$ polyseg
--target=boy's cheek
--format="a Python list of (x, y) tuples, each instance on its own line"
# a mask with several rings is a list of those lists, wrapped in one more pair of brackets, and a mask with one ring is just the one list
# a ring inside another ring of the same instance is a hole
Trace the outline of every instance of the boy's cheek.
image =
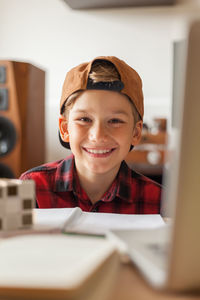
[(84, 138), (86, 134), (86, 130), (82, 128), (69, 128), (69, 136), (70, 142), (76, 142), (80, 141)]

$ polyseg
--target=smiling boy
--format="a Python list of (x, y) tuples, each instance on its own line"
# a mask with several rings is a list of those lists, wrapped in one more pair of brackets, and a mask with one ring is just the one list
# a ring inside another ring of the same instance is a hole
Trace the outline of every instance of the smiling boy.
[(131, 148), (139, 143), (141, 137), (143, 113), (143, 102), (142, 83), (138, 73), (123, 61), (115, 57), (97, 57), (89, 63), (84, 63), (72, 69), (67, 74), (63, 86), (60, 108), (61, 114), (59, 120), (60, 139), (63, 146), (71, 149), (72, 155), (63, 160), (46, 164), (28, 171), (22, 175), (20, 179), (33, 179), (36, 183), (37, 204), (39, 208), (72, 207), (78, 206), (85, 211), (134, 214), (151, 214), (160, 212), (161, 189), (160, 185), (130, 169), (126, 164), (124, 160)]

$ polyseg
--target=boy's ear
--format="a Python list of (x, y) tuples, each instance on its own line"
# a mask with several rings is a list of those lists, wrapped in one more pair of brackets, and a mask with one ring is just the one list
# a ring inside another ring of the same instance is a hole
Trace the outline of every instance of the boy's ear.
[(68, 127), (67, 124), (68, 126), (66, 118), (61, 115), (60, 114), (59, 121), (59, 127), (61, 139), (65, 142), (69, 142), (69, 135), (67, 127)]
[(134, 146), (138, 144), (139, 144), (142, 134), (143, 121), (141, 120), (139, 121), (135, 124), (135, 126), (133, 132), (132, 145)]

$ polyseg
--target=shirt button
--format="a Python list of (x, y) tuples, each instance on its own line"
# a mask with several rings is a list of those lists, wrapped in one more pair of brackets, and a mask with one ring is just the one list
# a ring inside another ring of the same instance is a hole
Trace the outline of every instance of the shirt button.
[(97, 207), (94, 207), (92, 210), (92, 212), (97, 212), (98, 211)]

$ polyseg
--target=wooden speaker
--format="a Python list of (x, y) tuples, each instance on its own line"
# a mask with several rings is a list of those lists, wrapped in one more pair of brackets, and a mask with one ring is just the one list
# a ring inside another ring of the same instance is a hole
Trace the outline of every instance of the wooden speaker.
[(45, 118), (44, 112), (45, 86), (45, 72), (42, 70), (28, 63), (11, 61), (0, 61), (0, 178), (4, 177), (11, 178), (19, 177), (21, 173), (37, 165), (44, 163), (45, 145), (45, 134), (44, 130)]

